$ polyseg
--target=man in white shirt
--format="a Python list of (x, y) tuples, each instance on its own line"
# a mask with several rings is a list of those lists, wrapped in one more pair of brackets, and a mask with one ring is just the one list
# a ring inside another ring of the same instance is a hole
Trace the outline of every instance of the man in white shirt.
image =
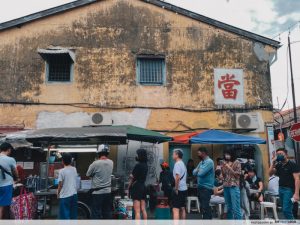
[(108, 158), (109, 152), (109, 145), (99, 145), (97, 152), (99, 158), (90, 165), (86, 175), (92, 179), (92, 191), (93, 189), (92, 196), (93, 194), (92, 201), (92, 219), (111, 219), (112, 215), (112, 207), (111, 184), (111, 177), (113, 170), (113, 161)]
[(173, 154), (173, 159), (175, 163), (173, 171), (173, 175), (175, 180), (175, 187), (173, 199), (173, 219), (175, 220), (182, 219), (186, 219), (186, 213), (185, 208), (186, 204), (187, 192), (187, 183), (186, 185), (187, 171), (186, 166), (182, 160), (183, 156), (183, 151), (180, 149), (174, 149)]
[(65, 153), (62, 155), (62, 159), (64, 166), (64, 168), (59, 171), (58, 182), (59, 182), (58, 187), (57, 193), (59, 200), (59, 219), (77, 219), (77, 185), (76, 180), (77, 182), (77, 171), (75, 167), (71, 166), (72, 161), (72, 157), (70, 153)]

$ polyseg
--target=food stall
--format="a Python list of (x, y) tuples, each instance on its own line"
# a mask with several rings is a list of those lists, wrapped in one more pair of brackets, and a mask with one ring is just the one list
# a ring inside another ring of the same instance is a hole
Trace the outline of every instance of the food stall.
[[(28, 144), (31, 144), (29, 148), (42, 150), (46, 149), (46, 160), (39, 165), (39, 182), (44, 181), (44, 185), (39, 185), (39, 187), (34, 189), (35, 194), (38, 198), (40, 203), (38, 209), (41, 212), (39, 217), (44, 217), (49, 211), (57, 211), (53, 206), (56, 202), (55, 174), (61, 167), (61, 163), (55, 163), (53, 158), (57, 152), (63, 152), (67, 150), (71, 153), (78, 154), (80, 148), (80, 153), (91, 152), (95, 152), (98, 145), (103, 144), (108, 144), (112, 146), (127, 145), (126, 156), (128, 149), (128, 141), (132, 140), (141, 142), (156, 143), (166, 142), (172, 140), (172, 138), (150, 130), (128, 125), (122, 126), (102, 126), (96, 127), (62, 128), (54, 128), (35, 130), (24, 131), (8, 135), (4, 140), (13, 143), (23, 142), (28, 148)], [(90, 186), (90, 181), (86, 179), (87, 178), (83, 176), (79, 178), (80, 181), (78, 193), (79, 200), (78, 208), (80, 217), (86, 219), (90, 218), (90, 208), (89, 204), (91, 195), (88, 193)], [(112, 177), (112, 191), (118, 195), (118, 199), (124, 197), (124, 188), (116, 184), (120, 181), (114, 177)], [(58, 215), (54, 212), (53, 215)]]
[[(186, 134), (173, 137), (173, 141), (171, 143), (179, 144), (184, 145), (190, 144), (191, 145), (211, 145), (212, 152), (210, 157), (214, 159), (214, 145), (228, 145), (226, 146), (235, 145), (249, 145), (266, 144), (266, 140), (258, 137), (243, 135), (230, 132), (226, 131), (218, 130), (210, 129), (212, 130), (205, 130), (198, 132), (193, 132)], [(194, 193), (190, 195), (193, 195), (196, 193), (197, 187), (195, 180), (191, 181), (193, 182), (188, 182), (189, 193)]]

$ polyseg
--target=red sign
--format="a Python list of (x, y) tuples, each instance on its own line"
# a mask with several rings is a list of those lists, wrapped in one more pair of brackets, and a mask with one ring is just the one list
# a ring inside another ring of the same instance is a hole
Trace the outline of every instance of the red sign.
[(290, 130), (290, 134), (291, 138), (295, 141), (300, 142), (300, 123), (295, 123), (297, 124), (293, 124)]
[(227, 74), (223, 76), (222, 75), (220, 80), (218, 80), (218, 88), (223, 90), (222, 91), (223, 97), (226, 99), (236, 99), (238, 92), (238, 90), (233, 87), (236, 85), (240, 85), (240, 82), (237, 80), (235, 80), (235, 75), (233, 74)]

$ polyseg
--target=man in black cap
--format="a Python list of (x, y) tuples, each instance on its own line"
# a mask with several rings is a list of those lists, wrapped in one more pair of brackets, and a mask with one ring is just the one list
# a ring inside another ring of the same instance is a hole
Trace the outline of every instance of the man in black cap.
[(0, 219), (3, 219), (4, 209), (4, 207), (10, 206), (12, 198), (13, 189), (14, 177), (17, 178), (18, 174), (16, 168), (16, 162), (14, 158), (8, 156), (12, 153), (11, 152), (13, 149), (12, 145), (6, 142), (5, 142), (0, 145)]

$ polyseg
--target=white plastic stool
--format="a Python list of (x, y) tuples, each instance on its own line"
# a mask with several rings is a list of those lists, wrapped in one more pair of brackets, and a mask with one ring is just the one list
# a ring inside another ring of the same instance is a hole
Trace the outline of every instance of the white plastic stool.
[(219, 220), (220, 219), (221, 219), (223, 211), (223, 207), (224, 203), (219, 203), (221, 204), (210, 204), (210, 206), (216, 208)]
[(200, 213), (200, 206), (199, 202), (198, 197), (194, 196), (191, 196), (187, 197), (187, 211), (189, 214), (191, 210), (191, 206), (192, 202), (195, 202), (197, 211)]
[(278, 216), (276, 206), (276, 204), (272, 202), (260, 202), (260, 205), (261, 217), (259, 218), (264, 219), (265, 217), (265, 209), (270, 208), (272, 208), (275, 221), (276, 220), (278, 220)]

